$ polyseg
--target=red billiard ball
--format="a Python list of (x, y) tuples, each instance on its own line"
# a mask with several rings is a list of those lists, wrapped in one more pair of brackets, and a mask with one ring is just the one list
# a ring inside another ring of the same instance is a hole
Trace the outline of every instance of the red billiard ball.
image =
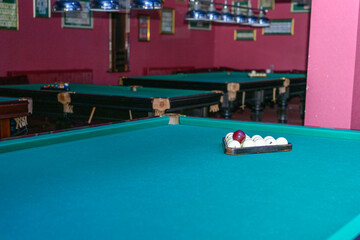
[(243, 131), (239, 130), (238, 130), (236, 131), (235, 131), (233, 135), (233, 139), (236, 140), (241, 143), (245, 140), (246, 136), (246, 135)]

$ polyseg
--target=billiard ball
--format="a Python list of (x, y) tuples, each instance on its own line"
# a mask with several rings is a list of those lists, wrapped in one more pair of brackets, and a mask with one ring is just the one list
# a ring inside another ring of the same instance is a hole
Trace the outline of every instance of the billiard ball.
[(275, 141), (274, 137), (270, 136), (267, 136), (264, 138), (266, 145), (276, 145), (276, 139)]
[(250, 139), (246, 139), (242, 144), (243, 149), (244, 148), (249, 147), (254, 147), (255, 145), (255, 143)]
[(277, 144), (280, 145), (287, 145), (288, 143), (287, 139), (283, 137), (280, 137), (276, 139)]
[(277, 141), (273, 138), (267, 138), (265, 141), (266, 145), (277, 145)]
[(255, 135), (250, 138), (254, 141), (255, 141), (255, 140), (260, 138), (261, 139), (263, 138), (259, 135)]
[(231, 140), (233, 136), (233, 132), (230, 132), (226, 134), (225, 139), (226, 140), (230, 138)]
[(227, 143), (231, 141), (235, 141), (231, 138), (225, 138), (225, 142)]
[(265, 146), (266, 144), (265, 140), (261, 138), (256, 139), (254, 142), (256, 147), (257, 146)]
[(232, 148), (240, 148), (241, 146), (240, 142), (239, 142), (235, 140), (231, 140), (227, 142), (227, 147)]
[(233, 136), (233, 140), (235, 140), (239, 142), (240, 143), (242, 143), (246, 137), (246, 135), (243, 131), (239, 130), (238, 130), (234, 132)]
[(265, 141), (270, 138), (273, 139), (275, 138), (271, 136), (266, 136), (264, 139)]

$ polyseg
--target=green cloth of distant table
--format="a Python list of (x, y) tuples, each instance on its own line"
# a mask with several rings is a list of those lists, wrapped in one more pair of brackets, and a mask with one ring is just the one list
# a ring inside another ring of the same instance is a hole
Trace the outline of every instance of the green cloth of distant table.
[(209, 73), (196, 73), (182, 74), (160, 75), (143, 76), (131, 77), (128, 78), (132, 79), (163, 80), (178, 81), (203, 82), (210, 83), (208, 82), (217, 83), (226, 83), (233, 82), (242, 83), (264, 81), (268, 81), (277, 80), (283, 78), (290, 78), (288, 79), (297, 78), (305, 78), (306, 74), (282, 73), (266, 73), (266, 77), (250, 77), (249, 74), (251, 72), (213, 72)]

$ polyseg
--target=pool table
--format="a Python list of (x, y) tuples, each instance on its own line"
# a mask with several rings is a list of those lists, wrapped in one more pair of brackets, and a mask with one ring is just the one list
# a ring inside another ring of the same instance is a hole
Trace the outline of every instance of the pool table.
[[(163, 116), (140, 120), (0, 142), (0, 236), (1, 240), (32, 239), (218, 239), (313, 239), (345, 240), (360, 237), (360, 160), (360, 132), (265, 123), (176, 116)], [(251, 136), (255, 134), (286, 137), (292, 144), (292, 151), (243, 155), (225, 155), (222, 140), (226, 133), (240, 128)]]
[(255, 121), (261, 121), (262, 119), (264, 106), (267, 102), (272, 104), (277, 103), (278, 107), (278, 121), (281, 123), (287, 123), (287, 116), (288, 100), (296, 96), (300, 97), (301, 105), (301, 114), (303, 119), (306, 87), (306, 74), (282, 73), (267, 73), (265, 77), (250, 77), (248, 72), (233, 72), (227, 71), (225, 72), (195, 73), (185, 74), (161, 75), (130, 77), (121, 77), (119, 81), (119, 85), (129, 86), (132, 85), (139, 85), (148, 87), (167, 88), (185, 89), (208, 90), (217, 90), (225, 92), (222, 101), (221, 109), (225, 118), (231, 118), (233, 112), (239, 104), (241, 108), (248, 106), (252, 109), (251, 119)]
[[(84, 117), (89, 118), (89, 123), (94, 116), (114, 120), (123, 120), (118, 118), (123, 117), (119, 114), (120, 110), (128, 110), (142, 112), (147, 112), (151, 115), (160, 115), (166, 112), (173, 112), (188, 109), (198, 108), (204, 110), (199, 114), (206, 114), (208, 112), (203, 109), (209, 107), (212, 111), (216, 111), (220, 102), (221, 93), (209, 91), (193, 90), (171, 89), (165, 89), (141, 87), (134, 86), (130, 87), (126, 86), (114, 86), (83, 84), (70, 84), (70, 91), (42, 89), (46, 84), (27, 84), (25, 85), (12, 85), (0, 86), (0, 95), (15, 97), (31, 97), (33, 100), (34, 110), (34, 114), (51, 115), (60, 115), (64, 113), (71, 116)], [(132, 116), (132, 112), (130, 112), (130, 117)]]
[(11, 136), (10, 123), (10, 119), (14, 118), (20, 120), (20, 118), (22, 122), (26, 122), (26, 118), (29, 114), (28, 109), (28, 101), (23, 99), (19, 99), (6, 97), (0, 97), (0, 139), (2, 138), (6, 138)]

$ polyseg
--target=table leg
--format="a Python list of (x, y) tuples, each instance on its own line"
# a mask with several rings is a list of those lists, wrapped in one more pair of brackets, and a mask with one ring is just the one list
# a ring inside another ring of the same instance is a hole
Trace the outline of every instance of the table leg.
[(206, 107), (196, 108), (191, 111), (194, 116), (207, 117), (208, 117), (208, 111), (209, 113), (208, 107), (204, 106)]
[(202, 117), (208, 117), (208, 111), (209, 113), (208, 107), (204, 106), (206, 107), (202, 107)]
[(254, 121), (262, 121), (263, 117), (264, 101), (264, 90), (258, 90), (254, 92), (254, 101), (252, 105), (251, 114), (251, 120)]
[(234, 106), (234, 102), (236, 101), (229, 101), (228, 94), (229, 93), (224, 93), (220, 111), (221, 115), (226, 119), (230, 119), (232, 117)]
[(56, 130), (58, 130), (67, 129), (72, 127), (72, 122), (70, 118), (67, 113), (64, 113), (62, 117), (58, 117), (56, 121)]
[(278, 107), (278, 122), (281, 123), (287, 123), (288, 117), (288, 108), (289, 94), (289, 90), (287, 87), (287, 90), (283, 93), (279, 94), (277, 101)]

